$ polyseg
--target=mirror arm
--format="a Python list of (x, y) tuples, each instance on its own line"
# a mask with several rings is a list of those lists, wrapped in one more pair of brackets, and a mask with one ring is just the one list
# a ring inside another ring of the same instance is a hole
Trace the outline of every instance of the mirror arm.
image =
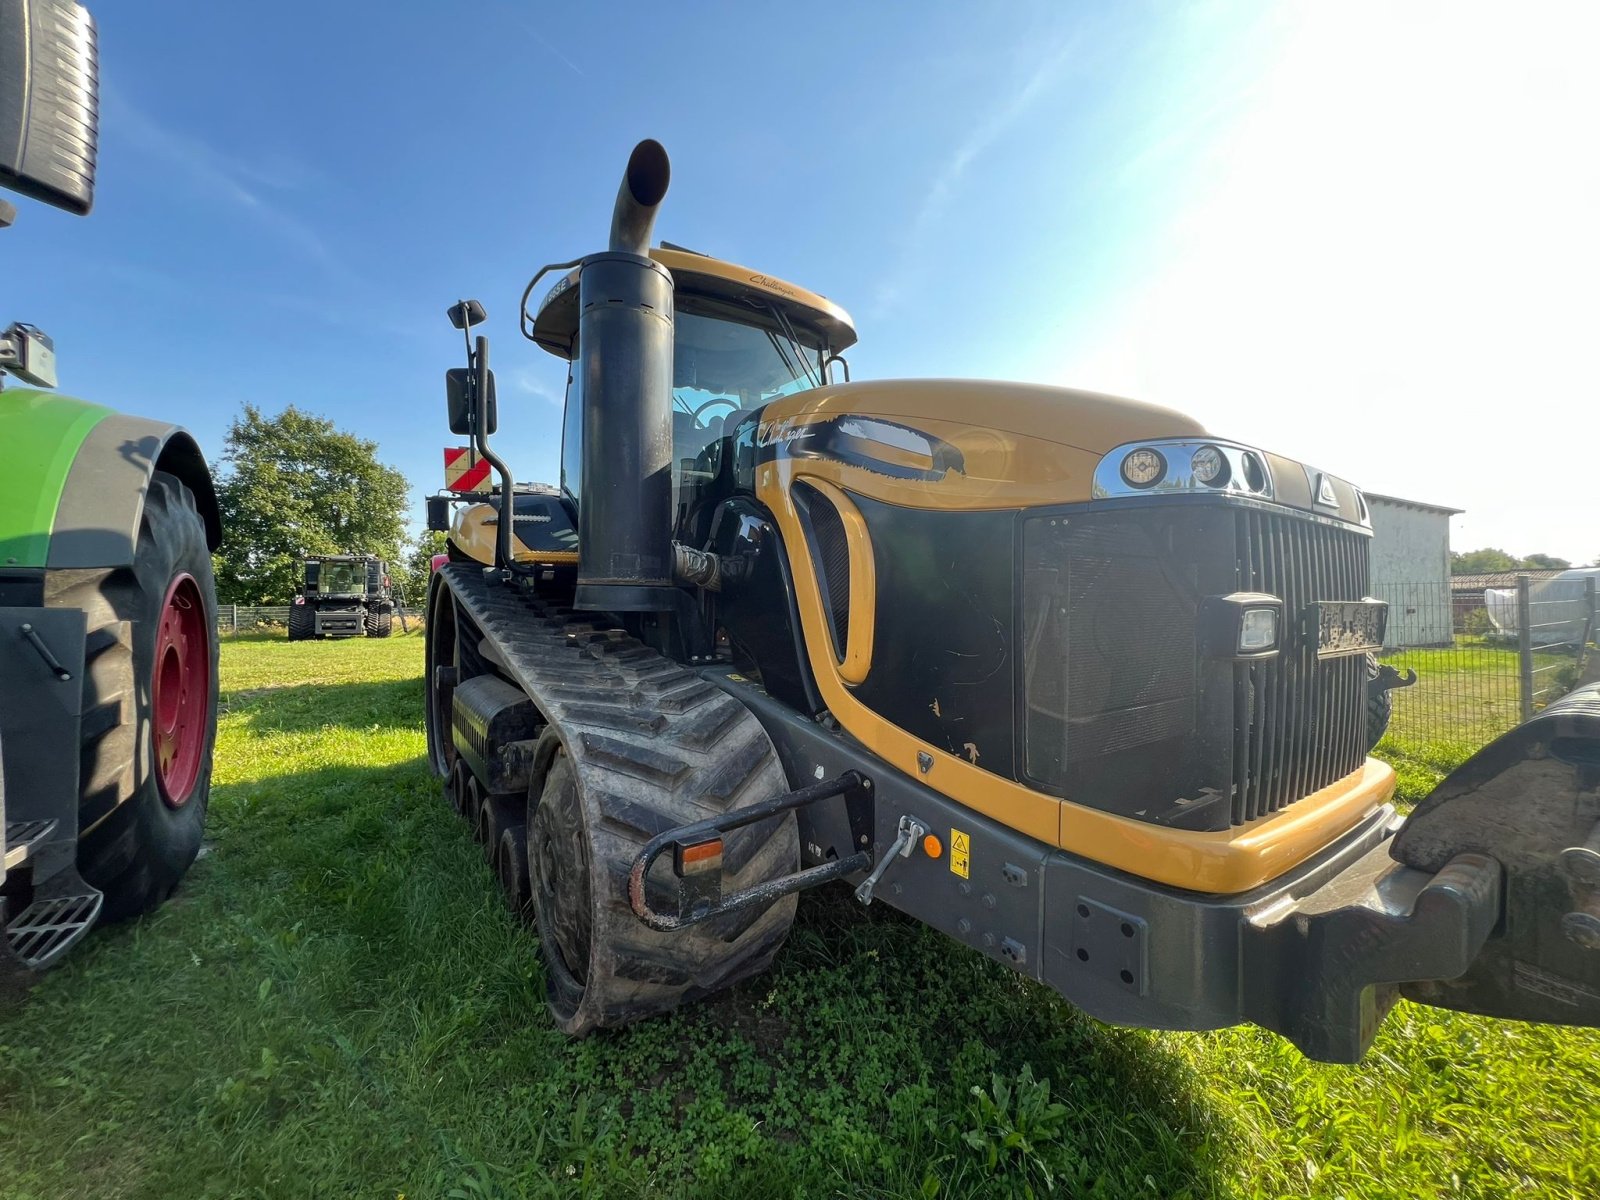
[(473, 374), (473, 439), (477, 451), (500, 475), (501, 513), (496, 532), (496, 568), (512, 570), (511, 535), (515, 518), (513, 503), (513, 482), (506, 464), (489, 448), (487, 434), (489, 378), (487, 337), (481, 335), (476, 338), (476, 351), (471, 355)]

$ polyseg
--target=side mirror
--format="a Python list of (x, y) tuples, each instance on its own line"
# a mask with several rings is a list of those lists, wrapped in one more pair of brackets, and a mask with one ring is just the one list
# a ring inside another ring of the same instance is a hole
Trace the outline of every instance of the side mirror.
[(459, 330), (464, 330), (486, 321), (486, 312), (483, 305), (474, 299), (461, 301), (449, 307), (447, 314), (452, 326)]
[(0, 0), (0, 123), (0, 185), (83, 216), (92, 206), (98, 125), (98, 84), (96, 34), (93, 19), (76, 0)]
[(431, 531), (448, 532), (451, 522), (451, 501), (449, 497), (437, 495), (426, 497), (427, 528)]
[[(469, 434), (473, 432), (473, 370), (469, 368), (449, 368), (446, 373), (446, 382), (449, 429), (457, 434)], [(491, 369), (487, 375), (488, 387), (486, 424), (482, 432), (487, 436), (494, 433), (497, 428), (497, 405), (494, 375)]]

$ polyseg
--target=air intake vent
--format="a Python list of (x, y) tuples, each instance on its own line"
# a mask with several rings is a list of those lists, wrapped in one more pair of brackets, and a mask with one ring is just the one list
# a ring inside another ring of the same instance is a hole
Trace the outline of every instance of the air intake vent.
[(829, 614), (834, 638), (836, 658), (842, 662), (848, 642), (850, 577), (849, 548), (843, 521), (834, 505), (818, 490), (803, 482), (794, 486), (793, 495), (803, 520), (825, 607)]

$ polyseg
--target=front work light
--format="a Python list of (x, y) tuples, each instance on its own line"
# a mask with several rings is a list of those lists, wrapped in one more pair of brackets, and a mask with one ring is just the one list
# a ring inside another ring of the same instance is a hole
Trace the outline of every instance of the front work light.
[(1237, 648), (1240, 653), (1254, 653), (1275, 648), (1278, 640), (1278, 609), (1274, 607), (1250, 607), (1244, 609)]
[(1198, 631), (1202, 653), (1211, 658), (1236, 661), (1266, 658), (1276, 655), (1280, 647), (1280, 631), (1283, 626), (1282, 599), (1269, 594), (1241, 592), (1223, 596), (1205, 597), (1200, 608)]

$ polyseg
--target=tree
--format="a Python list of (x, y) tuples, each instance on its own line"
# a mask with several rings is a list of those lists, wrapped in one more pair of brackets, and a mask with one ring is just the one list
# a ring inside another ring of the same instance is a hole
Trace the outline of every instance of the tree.
[(218, 496), (227, 536), (214, 561), (219, 602), (239, 604), (281, 604), (289, 601), (304, 579), (300, 559), (307, 554), (373, 553), (392, 563), (400, 560), (408, 486), (403, 474), (377, 461), (377, 444), (337, 429), (331, 421), (289, 407), (273, 418), (248, 403), (228, 431)]
[(1567, 560), (1546, 554), (1539, 553), (1526, 556), (1521, 563), (1521, 567), (1529, 569), (1552, 570), (1564, 570), (1571, 567), (1571, 563)]
[(440, 531), (424, 530), (405, 557), (403, 570), (394, 578), (403, 589), (403, 595), (407, 608), (415, 613), (425, 609), (433, 555), (444, 552), (446, 548), (446, 534)]
[(1506, 552), (1496, 548), (1487, 548), (1468, 552), (1451, 554), (1451, 571), (1453, 575), (1498, 573), (1513, 571), (1518, 565), (1518, 559)]

